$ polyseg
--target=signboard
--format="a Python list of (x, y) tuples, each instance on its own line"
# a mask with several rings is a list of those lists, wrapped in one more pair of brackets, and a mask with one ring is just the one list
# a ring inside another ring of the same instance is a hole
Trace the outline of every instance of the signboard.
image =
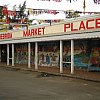
[(40, 35), (44, 35), (44, 31), (45, 27), (43, 27), (41, 28), (31, 29), (23, 31), (23, 37), (33, 36)]
[(100, 28), (100, 18), (95, 18), (97, 19), (92, 18), (94, 19), (90, 19), (85, 21), (80, 21), (76, 23), (74, 22), (72, 22), (64, 24), (64, 32), (71, 31), (76, 31), (87, 30)]
[(16, 11), (12, 11), (8, 10), (8, 16), (15, 16), (16, 15)]
[[(66, 23), (57, 24), (55, 25), (48, 26), (42, 27), (44, 26), (40, 27), (30, 28), (32, 29), (28, 28), (24, 29), (26, 30), (20, 30), (14, 31), (11, 33), (7, 32), (9, 33), (0, 33), (0, 40), (13, 39), (20, 38), (21, 40), (21, 38), (40, 37), (44, 35), (52, 35), (52, 36), (56, 34), (64, 34), (62, 33), (66, 34), (79, 33), (83, 32), (81, 31), (85, 32), (90, 31), (100, 30), (100, 16), (96, 17), (94, 17), (86, 19), (72, 20), (71, 22), (71, 20), (66, 22)], [(3, 30), (3, 27), (2, 28)]]
[(5, 34), (0, 34), (0, 40), (12, 38), (12, 33), (3, 33)]
[(7, 26), (2, 24), (0, 24), (0, 32), (7, 32)]

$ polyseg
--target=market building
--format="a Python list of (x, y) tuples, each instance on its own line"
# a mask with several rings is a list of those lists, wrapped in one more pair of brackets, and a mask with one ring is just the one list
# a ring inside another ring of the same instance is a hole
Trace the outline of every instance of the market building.
[(59, 69), (59, 73), (64, 73), (64, 70), (70, 70), (70, 73), (73, 74), (75, 73), (75, 70), (79, 69), (89, 71), (100, 71), (100, 15), (98, 14), (94, 15), (76, 18), (71, 19), (67, 19), (65, 22), (54, 24), (50, 26), (39, 25), (32, 27), (27, 28), (29, 29), (17, 30), (12, 30), (5, 32), (0, 32), (0, 62), (2, 63), (6, 63), (7, 67), (8, 66), (25, 65), (28, 68), (32, 68), (35, 70), (40, 70), (38, 69), (42, 67), (49, 68), (57, 68)]

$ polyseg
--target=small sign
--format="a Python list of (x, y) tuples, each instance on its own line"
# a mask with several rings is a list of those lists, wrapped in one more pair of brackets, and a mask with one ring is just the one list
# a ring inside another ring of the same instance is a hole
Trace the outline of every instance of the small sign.
[(0, 32), (7, 32), (7, 26), (2, 24), (0, 24)]

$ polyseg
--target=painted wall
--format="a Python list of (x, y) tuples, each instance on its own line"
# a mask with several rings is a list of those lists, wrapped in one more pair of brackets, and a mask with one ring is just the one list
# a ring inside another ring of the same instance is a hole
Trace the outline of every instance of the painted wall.
[[(15, 44), (15, 63), (20, 64), (28, 64), (28, 44)], [(35, 45), (31, 44), (31, 64), (34, 65), (34, 61), (35, 55), (34, 50), (34, 46)]]
[(15, 47), (15, 63), (20, 64), (27, 64), (28, 62), (28, 55), (27, 44), (16, 44)]
[[(75, 40), (74, 55), (74, 63), (76, 68), (86, 68), (94, 66), (95, 67), (100, 67), (100, 40), (77, 40), (76, 42)], [(68, 62), (70, 61), (70, 51), (71, 47), (70, 49), (70, 44), (65, 45), (67, 44), (64, 45), (63, 61)], [(68, 65), (64, 65), (65, 67)]]
[(47, 43), (40, 43), (39, 46), (38, 58), (38, 62), (39, 66), (49, 66), (47, 67), (58, 66), (59, 68), (59, 42), (50, 42), (52, 43), (49, 42)]
[[(82, 69), (94, 66), (95, 67), (100, 67), (100, 40), (75, 40), (74, 55), (74, 63), (76, 68), (84, 68)], [(38, 65), (41, 66), (45, 66), (52, 67), (54, 66), (59, 67), (60, 58), (59, 43), (60, 42), (41, 42), (43, 43), (39, 43), (38, 48)], [(27, 64), (28, 62), (28, 45), (26, 44), (16, 44), (15, 47), (15, 63), (20, 64)], [(63, 48), (63, 62), (70, 62), (71, 60), (71, 54), (70, 41), (64, 41)], [(34, 65), (35, 59), (34, 60), (35, 56), (35, 51), (34, 46), (35, 48), (34, 44), (32, 45), (31, 43), (31, 64)], [(70, 64), (63, 63), (63, 67), (70, 67)]]

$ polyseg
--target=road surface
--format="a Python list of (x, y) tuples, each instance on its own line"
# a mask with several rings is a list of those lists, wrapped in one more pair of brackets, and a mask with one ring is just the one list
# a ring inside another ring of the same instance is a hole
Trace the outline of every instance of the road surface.
[(100, 83), (96, 82), (88, 81), (77, 79), (65, 77), (58, 76), (42, 75), (40, 73), (34, 72), (23, 71), (19, 70), (19, 71), (9, 69), (1, 68), (0, 69), (0, 100), (100, 100)]

